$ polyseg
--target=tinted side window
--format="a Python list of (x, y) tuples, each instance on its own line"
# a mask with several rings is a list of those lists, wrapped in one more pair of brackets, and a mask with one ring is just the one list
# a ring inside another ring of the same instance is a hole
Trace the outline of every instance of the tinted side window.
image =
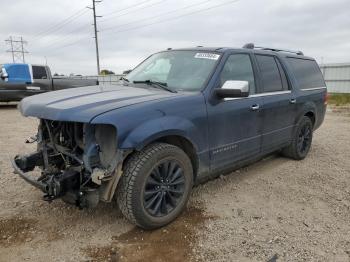
[(289, 63), (290, 62), (292, 69), (293, 72), (301, 89), (313, 88), (320, 87), (325, 87), (325, 83), (321, 72), (316, 62), (312, 60), (308, 60), (295, 58), (288, 58)]
[(283, 87), (282, 80), (281, 78), (279, 69), (275, 59), (273, 56), (257, 55), (256, 56), (257, 60), (260, 71), (263, 84), (263, 92), (283, 91)]
[(275, 58), (275, 59), (277, 63), (280, 74), (282, 80), (283, 90), (285, 90), (285, 91), (290, 89), (287, 78), (285, 71), (282, 66), (279, 60)]
[(47, 75), (45, 67), (41, 66), (32, 66), (33, 75), (33, 79), (47, 79)]
[(233, 80), (248, 81), (249, 85), (250, 93), (254, 93), (255, 91), (255, 82), (253, 70), (250, 58), (248, 54), (236, 54), (229, 56), (220, 75), (220, 79), (222, 86), (226, 81), (230, 80)]

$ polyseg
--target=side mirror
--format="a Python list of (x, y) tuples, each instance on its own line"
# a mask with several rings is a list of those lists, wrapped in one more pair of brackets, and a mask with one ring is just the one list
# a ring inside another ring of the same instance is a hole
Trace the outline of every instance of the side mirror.
[(246, 81), (228, 80), (223, 84), (221, 88), (219, 88), (215, 89), (215, 95), (221, 99), (226, 98), (249, 97), (249, 83), (250, 82)]
[(2, 68), (0, 74), (1, 79), (5, 80), (8, 79), (8, 75), (5, 68)]

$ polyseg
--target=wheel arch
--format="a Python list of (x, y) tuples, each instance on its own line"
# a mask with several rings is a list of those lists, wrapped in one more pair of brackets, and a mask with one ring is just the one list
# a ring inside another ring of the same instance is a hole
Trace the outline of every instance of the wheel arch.
[(164, 133), (162, 132), (155, 134), (138, 144), (128, 156), (124, 160), (125, 163), (131, 156), (135, 151), (139, 151), (149, 145), (157, 142), (170, 144), (178, 147), (184, 151), (184, 152), (189, 158), (192, 164), (194, 180), (196, 179), (198, 171), (199, 165), (199, 160), (197, 152), (197, 147), (190, 139), (180, 132), (171, 132), (169, 131)]
[(195, 147), (190, 140), (184, 137), (185, 136), (173, 135), (166, 135), (168, 136), (163, 136), (158, 138), (150, 143), (161, 142), (173, 145), (178, 147), (184, 151), (191, 161), (193, 170), (194, 180), (195, 180), (197, 175), (199, 163), (199, 161), (196, 148)]
[(198, 128), (191, 120), (177, 116), (164, 116), (162, 117), (153, 119), (143, 123), (135, 128), (124, 133), (119, 144), (119, 148), (126, 149), (130, 149), (133, 151), (140, 151), (148, 145), (157, 142), (162, 142), (174, 145), (182, 149), (190, 159), (193, 167), (193, 172), (196, 176), (199, 166), (199, 160), (198, 153), (201, 152), (203, 146), (205, 146), (205, 141), (206, 137)]
[(314, 128), (316, 121), (316, 117), (314, 112), (313, 111), (309, 111), (305, 113), (304, 116), (309, 117), (312, 122)]
[(299, 112), (298, 116), (297, 114), (295, 125), (297, 125), (301, 118), (305, 116), (309, 117), (311, 120), (314, 127), (317, 120), (317, 113), (316, 106), (314, 103), (308, 102), (310, 103), (306, 103)]

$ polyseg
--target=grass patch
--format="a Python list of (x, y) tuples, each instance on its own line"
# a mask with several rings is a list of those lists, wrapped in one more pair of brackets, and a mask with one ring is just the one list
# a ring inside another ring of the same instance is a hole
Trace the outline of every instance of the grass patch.
[(328, 103), (332, 105), (340, 106), (348, 104), (350, 104), (350, 94), (342, 93), (329, 93), (329, 96)]

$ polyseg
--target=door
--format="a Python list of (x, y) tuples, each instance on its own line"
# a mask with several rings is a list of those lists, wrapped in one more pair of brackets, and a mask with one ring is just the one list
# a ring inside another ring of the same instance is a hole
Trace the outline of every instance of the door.
[(228, 80), (235, 80), (248, 81), (250, 96), (245, 98), (219, 99), (212, 95), (212, 100), (207, 104), (209, 124), (209, 139), (211, 166), (212, 171), (224, 169), (234, 165), (237, 161), (254, 156), (260, 152), (261, 146), (261, 128), (262, 118), (260, 108), (262, 105), (262, 97), (254, 97), (256, 83), (250, 54), (233, 54), (228, 57), (217, 81), (217, 87), (220, 88)]
[(263, 117), (262, 140), (262, 151), (267, 152), (274, 151), (287, 143), (291, 140), (296, 114), (296, 99), (290, 88), (290, 84), (282, 64), (278, 58), (274, 56), (264, 55), (258, 55), (257, 53), (256, 58), (259, 70), (260, 78), (262, 82), (262, 86), (258, 92), (263, 99), (264, 106), (262, 110)]
[(51, 77), (47, 71), (45, 66), (39, 66), (33, 65), (32, 67), (33, 83), (31, 87), (33, 90), (37, 90), (37, 92), (41, 92), (52, 91), (52, 82)]

